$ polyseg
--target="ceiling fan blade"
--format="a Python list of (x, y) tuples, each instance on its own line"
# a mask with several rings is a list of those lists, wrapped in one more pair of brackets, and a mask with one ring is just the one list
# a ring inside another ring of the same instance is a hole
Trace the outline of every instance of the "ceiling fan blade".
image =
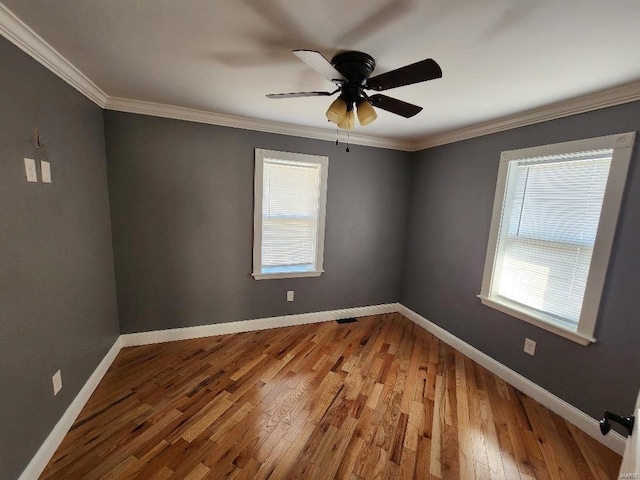
[(313, 50), (293, 50), (293, 54), (326, 79), (330, 81), (339, 80), (344, 80), (344, 78), (322, 54)]
[(300, 92), (286, 93), (270, 94), (266, 94), (267, 98), (275, 99), (284, 98), (295, 98), (304, 97), (325, 96), (329, 96), (333, 94), (331, 92), (321, 91), (311, 91), (309, 92)]
[(412, 104), (381, 94), (377, 94), (369, 97), (369, 101), (373, 106), (407, 118), (413, 117), (424, 109), (419, 106)]
[(379, 91), (417, 83), (442, 77), (442, 71), (439, 65), (432, 59), (428, 59), (370, 78), (367, 83), (367, 88)]

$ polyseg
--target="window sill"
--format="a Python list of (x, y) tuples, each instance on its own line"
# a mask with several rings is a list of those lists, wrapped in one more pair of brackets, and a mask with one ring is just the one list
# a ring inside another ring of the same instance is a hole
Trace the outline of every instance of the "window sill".
[(488, 306), (502, 312), (548, 331), (585, 346), (596, 342), (596, 338), (571, 330), (560, 325), (540, 318), (533, 315), (512, 305), (478, 295), (483, 305)]
[(274, 279), (299, 278), (304, 277), (317, 277), (321, 275), (325, 270), (321, 270), (319, 271), (290, 272), (268, 273), (251, 273), (255, 280)]

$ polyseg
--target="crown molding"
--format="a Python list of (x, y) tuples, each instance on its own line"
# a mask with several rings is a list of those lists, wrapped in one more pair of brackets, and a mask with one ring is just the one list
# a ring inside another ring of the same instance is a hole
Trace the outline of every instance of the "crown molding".
[(87, 97), (102, 108), (107, 101), (107, 94), (102, 90), (48, 43), (0, 2), (0, 33), (8, 40)]
[[(120, 111), (229, 127), (322, 140), (335, 141), (335, 130), (295, 125), (279, 122), (254, 119), (182, 107), (122, 98), (110, 97), (61, 54), (0, 2), (0, 33), (8, 40), (99, 106), (104, 109)], [(363, 135), (350, 134), (350, 143), (360, 145), (406, 151), (412, 150), (412, 142), (388, 139)]]
[[(335, 131), (316, 127), (308, 127), (273, 121), (261, 120), (182, 107), (109, 96), (5, 6), (0, 2), (0, 34), (99, 106), (104, 109), (127, 112), (249, 130), (329, 141), (335, 141)], [(350, 143), (359, 145), (412, 152), (556, 119), (640, 100), (640, 80), (630, 83), (501, 118), (415, 140), (398, 140), (355, 134), (350, 134)]]
[[(262, 120), (176, 106), (123, 98), (108, 97), (104, 109), (160, 117), (241, 129), (330, 141), (336, 141), (336, 131), (314, 127), (303, 126), (273, 121)], [(409, 151), (414, 145), (410, 142), (355, 134), (351, 133), (350, 138), (350, 143), (359, 145), (398, 150)]]
[[(394, 140), (355, 134), (351, 134), (349, 143), (367, 146), (413, 152), (504, 131), (640, 100), (640, 80), (630, 83), (504, 117), (436, 135), (432, 135), (417, 141)], [(206, 111), (123, 98), (108, 97), (103, 109), (120, 111), (209, 124), (307, 138), (331, 141), (335, 141), (335, 132), (331, 130), (222, 114)]]
[(427, 137), (414, 143), (410, 151), (417, 151), (512, 129), (592, 111), (640, 100), (640, 81), (633, 82), (549, 105), (463, 128)]

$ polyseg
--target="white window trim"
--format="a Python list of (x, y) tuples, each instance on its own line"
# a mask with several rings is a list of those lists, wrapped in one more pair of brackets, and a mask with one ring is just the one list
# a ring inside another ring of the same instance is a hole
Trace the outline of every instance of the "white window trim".
[[(323, 273), (325, 226), (326, 208), (326, 199), (328, 172), (328, 157), (322, 156), (261, 149), (255, 148), (254, 198), (254, 234), (253, 257), (253, 271), (252, 275), (256, 280), (310, 277), (318, 277)], [(316, 256), (315, 262), (316, 270), (300, 272), (261, 273), (262, 257), (262, 207), (264, 162), (265, 158), (275, 158), (294, 162), (317, 163), (321, 165), (320, 191), (318, 219)]]
[[(482, 284), (480, 298), (483, 304), (583, 345), (588, 345), (595, 342), (594, 333), (617, 223), (636, 132), (625, 133), (562, 143), (502, 152), (501, 156)], [(493, 271), (497, 260), (497, 249), (500, 226), (507, 187), (508, 163), (513, 160), (550, 155), (567, 154), (579, 151), (607, 149), (611, 148), (613, 152), (610, 170), (597, 231), (579, 324), (576, 331), (570, 329), (551, 318), (513, 302), (491, 296)]]

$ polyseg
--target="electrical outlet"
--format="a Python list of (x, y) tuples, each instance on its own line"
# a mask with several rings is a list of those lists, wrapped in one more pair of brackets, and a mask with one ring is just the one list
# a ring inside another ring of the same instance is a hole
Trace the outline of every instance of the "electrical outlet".
[(532, 356), (534, 356), (536, 347), (536, 342), (528, 338), (525, 339), (524, 348), (524, 352)]
[(35, 160), (30, 158), (24, 158), (25, 172), (27, 182), (38, 182), (36, 166)]
[(59, 369), (52, 377), (53, 388), (54, 396), (57, 395), (62, 388), (62, 381), (61, 372)]
[(287, 297), (286, 295), (287, 302), (293, 302), (294, 300), (294, 291), (287, 291)]

